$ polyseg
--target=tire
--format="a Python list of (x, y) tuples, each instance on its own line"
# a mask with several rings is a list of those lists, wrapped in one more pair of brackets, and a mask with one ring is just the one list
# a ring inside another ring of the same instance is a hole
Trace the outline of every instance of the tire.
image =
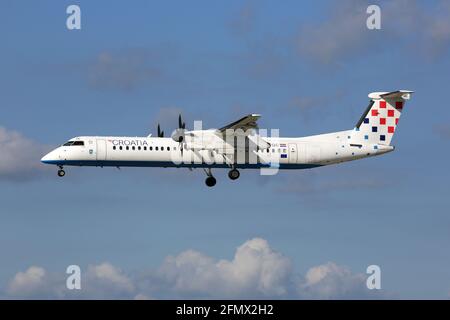
[(61, 169), (62, 170), (58, 170), (58, 173), (57, 173), (59, 177), (64, 177), (65, 175), (65, 171)]
[(235, 180), (239, 178), (240, 177), (240, 173), (237, 169), (233, 169), (229, 171), (228, 175), (231, 180)]
[(206, 178), (205, 182), (208, 187), (212, 187), (215, 186), (216, 182), (216, 179), (214, 177), (210, 176), (211, 177)]

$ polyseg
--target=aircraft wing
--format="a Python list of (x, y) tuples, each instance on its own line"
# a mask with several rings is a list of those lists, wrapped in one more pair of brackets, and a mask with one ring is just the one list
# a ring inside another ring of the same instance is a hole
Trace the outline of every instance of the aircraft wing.
[[(243, 131), (245, 136), (256, 145), (261, 149), (266, 149), (270, 147), (270, 144), (261, 137), (257, 135), (254, 135), (251, 129), (258, 129), (257, 120), (262, 116), (258, 114), (250, 114), (238, 120), (219, 129), (218, 132), (223, 138), (227, 134), (227, 130), (233, 130), (235, 131), (239, 129)], [(234, 131), (232, 135), (236, 135)], [(242, 135), (242, 134), (237, 133), (237, 135)]]
[(262, 116), (258, 114), (250, 114), (238, 120), (219, 129), (220, 133), (225, 133), (225, 131), (229, 129), (236, 130), (241, 129), (245, 131), (249, 129), (256, 129), (258, 128), (257, 124), (257, 120)]

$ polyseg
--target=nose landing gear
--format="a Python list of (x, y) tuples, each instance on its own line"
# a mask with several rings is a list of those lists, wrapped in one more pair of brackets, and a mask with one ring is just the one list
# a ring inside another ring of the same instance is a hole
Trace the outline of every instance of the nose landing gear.
[(59, 177), (64, 177), (65, 175), (65, 170), (64, 172), (63, 167), (60, 167), (60, 168), (57, 173)]

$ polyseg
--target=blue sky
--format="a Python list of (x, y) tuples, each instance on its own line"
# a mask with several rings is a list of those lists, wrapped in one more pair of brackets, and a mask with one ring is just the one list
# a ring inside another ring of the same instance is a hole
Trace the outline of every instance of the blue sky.
[[(348, 297), (449, 298), (450, 290), (448, 167), (450, 128), (446, 96), (449, 84), (450, 6), (444, 1), (400, 1), (378, 2), (382, 11), (382, 30), (370, 31), (365, 27), (367, 2), (361, 1), (319, 1), (304, 3), (296, 1), (226, 1), (168, 2), (126, 1), (7, 1), (0, 3), (0, 31), (3, 45), (0, 54), (0, 195), (0, 297), (73, 297), (61, 288), (68, 264), (80, 265), (88, 280), (81, 297), (158, 298), (207, 297), (344, 298)], [(176, 127), (177, 114), (182, 111), (192, 128), (192, 120), (202, 119), (205, 126), (219, 127), (248, 113), (262, 113), (262, 128), (280, 128), (280, 136), (301, 136), (352, 128), (368, 104), (368, 92), (408, 89), (416, 92), (407, 104), (393, 142), (397, 151), (383, 156), (325, 168), (281, 173), (271, 178), (259, 176), (258, 171), (244, 171), (237, 182), (229, 181), (224, 170), (217, 170), (218, 185), (212, 189), (205, 188), (203, 172), (178, 169), (67, 168), (64, 180), (56, 177), (56, 169), (38, 163), (43, 154), (72, 137), (80, 135), (145, 135), (155, 132), (158, 121), (168, 133)], [(363, 288), (366, 266), (373, 264), (382, 267), (382, 291), (374, 293)], [(82, 30), (66, 30), (66, 6), (76, 3), (82, 8)], [(197, 278), (199, 269), (216, 276)], [(317, 282), (313, 281), (313, 274), (326, 274)]]

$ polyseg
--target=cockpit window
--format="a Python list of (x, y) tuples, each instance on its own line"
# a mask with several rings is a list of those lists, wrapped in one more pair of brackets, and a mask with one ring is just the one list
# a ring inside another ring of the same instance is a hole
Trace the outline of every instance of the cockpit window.
[(68, 141), (67, 143), (63, 144), (63, 146), (84, 146), (84, 141)]

